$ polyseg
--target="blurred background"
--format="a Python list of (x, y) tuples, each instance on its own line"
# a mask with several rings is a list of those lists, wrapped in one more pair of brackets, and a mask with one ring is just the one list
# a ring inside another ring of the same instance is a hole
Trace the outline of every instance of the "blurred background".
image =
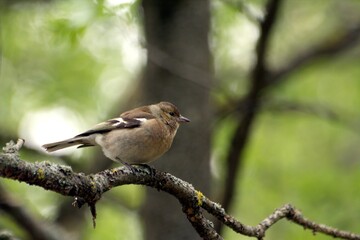
[[(49, 155), (40, 148), (42, 144), (67, 138), (80, 133), (99, 122), (117, 116), (121, 112), (131, 108), (164, 100), (173, 102), (192, 122), (181, 127), (170, 151), (152, 165), (157, 169), (168, 172), (189, 182), (245, 224), (256, 225), (277, 208), (288, 202), (299, 208), (307, 218), (338, 228), (359, 233), (360, 155), (360, 0), (197, 0), (137, 0), (62, 0), (0, 0), (0, 142), (2, 146), (11, 139), (24, 138), (27, 146), (21, 150), (21, 158), (27, 161), (49, 161), (70, 166), (76, 172), (93, 173), (119, 165), (105, 158), (98, 149), (65, 150)], [(72, 199), (36, 187), (5, 179), (0, 179), (0, 237), (9, 234), (20, 239), (145, 239), (199, 239), (175, 198), (147, 187), (130, 185), (116, 188), (106, 193), (97, 205), (98, 215), (96, 229), (92, 229), (91, 215), (87, 208), (76, 209), (71, 205)], [(267, 231), (266, 239), (330, 239), (283, 220)], [(216, 227), (226, 239), (249, 239), (233, 232), (214, 221)]]

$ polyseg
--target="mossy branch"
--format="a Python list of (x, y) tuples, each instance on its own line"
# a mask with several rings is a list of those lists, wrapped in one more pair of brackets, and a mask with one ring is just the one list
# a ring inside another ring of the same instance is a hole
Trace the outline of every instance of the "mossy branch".
[(95, 223), (96, 212), (95, 205), (101, 198), (102, 194), (114, 187), (130, 184), (146, 185), (168, 193), (172, 195), (178, 199), (182, 206), (182, 210), (186, 215), (191, 224), (203, 239), (223, 239), (215, 230), (211, 221), (206, 218), (203, 214), (203, 209), (213, 215), (228, 227), (241, 234), (259, 239), (263, 239), (267, 230), (281, 219), (285, 218), (314, 232), (320, 232), (330, 236), (346, 239), (356, 239), (360, 240), (360, 235), (343, 231), (337, 229), (313, 222), (303, 217), (301, 213), (295, 208), (288, 203), (275, 211), (256, 226), (250, 226), (243, 224), (232, 216), (226, 213), (224, 209), (218, 204), (212, 201), (197, 190), (190, 184), (168, 173), (162, 172), (142, 166), (135, 166), (136, 172), (134, 173), (125, 167), (121, 167), (105, 170), (94, 174), (86, 175), (82, 173), (76, 173), (72, 171), (71, 167), (59, 165), (48, 162), (42, 162), (30, 163), (20, 159), (18, 153), (25, 140), (20, 139), (17, 143), (11, 142), (3, 148), (4, 152), (0, 154), (0, 177), (16, 180), (30, 184), (39, 186), (45, 189), (59, 193), (63, 195), (75, 197), (75, 205), (80, 207), (86, 203), (89, 205)]

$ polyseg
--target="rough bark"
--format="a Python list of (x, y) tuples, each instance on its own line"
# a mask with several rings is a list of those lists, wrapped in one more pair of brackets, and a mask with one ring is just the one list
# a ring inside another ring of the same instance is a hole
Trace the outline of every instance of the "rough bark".
[[(24, 139), (19, 139), (17, 143), (11, 142), (6, 145), (3, 149), (5, 153), (0, 153), (0, 177), (16, 180), (30, 184), (39, 186), (47, 190), (53, 191), (66, 196), (74, 196), (75, 200), (74, 205), (80, 207), (87, 203), (93, 216), (93, 222), (95, 228), (96, 210), (95, 205), (101, 198), (102, 194), (110, 190), (115, 187), (127, 184), (136, 184), (143, 185), (155, 188), (159, 191), (163, 191), (175, 197), (182, 206), (182, 210), (191, 224), (193, 228), (202, 239), (209, 240), (219, 240), (223, 239), (215, 230), (213, 224), (207, 219), (203, 213), (203, 209), (215, 217), (224, 224), (236, 232), (251, 237), (255, 237), (258, 239), (263, 239), (267, 230), (281, 219), (285, 218), (314, 232), (319, 232), (330, 236), (348, 239), (360, 239), (359, 235), (330, 227), (322, 224), (318, 224), (302, 216), (301, 212), (289, 204), (287, 204), (276, 210), (255, 227), (246, 225), (242, 223), (230, 215), (218, 204), (212, 201), (201, 192), (197, 190), (190, 184), (168, 173), (162, 172), (142, 166), (136, 167), (135, 173), (126, 167), (121, 167), (105, 170), (94, 174), (86, 175), (82, 173), (77, 173), (67, 166), (63, 166), (47, 162), (41, 162), (29, 163), (19, 158), (18, 152), (24, 143)], [(60, 239), (60, 236), (51, 231), (50, 236), (46, 226), (40, 226), (33, 218), (29, 218), (23, 209), (15, 208), (13, 204), (9, 202), (9, 198), (3, 197), (0, 200), (0, 210), (3, 210), (15, 218), (26, 217), (33, 225), (25, 228), (30, 235), (36, 235), (40, 239)], [(168, 229), (164, 226), (162, 230), (165, 236), (167, 233)]]
[[(182, 114), (191, 119), (191, 123), (180, 129), (171, 150), (155, 163), (156, 168), (164, 171), (168, 171), (191, 183), (205, 193), (209, 193), (210, 173), (209, 169), (210, 135), (210, 126), (211, 113), (209, 99), (209, 91), (212, 77), (211, 58), (208, 42), (210, 19), (209, 1), (205, 0), (198, 1), (186, 0), (179, 1), (155, 0), (147, 0), (142, 2), (144, 13), (144, 22), (148, 59), (142, 81), (144, 102), (154, 102), (165, 100), (172, 102), (178, 106)], [(197, 235), (180, 212), (174, 211), (174, 207), (178, 204), (171, 198), (164, 194), (160, 194), (153, 190), (149, 190), (147, 200), (143, 210), (146, 233), (146, 239), (196, 239)]]

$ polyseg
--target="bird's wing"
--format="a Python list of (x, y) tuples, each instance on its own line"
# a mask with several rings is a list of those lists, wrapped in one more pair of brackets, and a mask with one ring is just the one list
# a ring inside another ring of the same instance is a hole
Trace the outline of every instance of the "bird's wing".
[(156, 117), (152, 115), (148, 107), (144, 106), (146, 107), (142, 107), (136, 108), (132, 110), (125, 112), (120, 115), (121, 118), (128, 119), (139, 118), (152, 119)]
[(147, 120), (146, 118), (128, 118), (122, 117), (120, 118), (116, 118), (105, 121), (96, 125), (92, 128), (91, 129), (76, 136), (74, 137), (79, 137), (88, 136), (92, 134), (100, 133), (104, 133), (108, 132), (112, 130), (118, 129), (135, 128), (141, 126), (141, 124)]

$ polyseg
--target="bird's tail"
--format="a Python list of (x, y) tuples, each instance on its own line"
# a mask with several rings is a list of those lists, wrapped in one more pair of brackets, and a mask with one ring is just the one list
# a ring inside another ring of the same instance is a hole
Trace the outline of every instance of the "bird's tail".
[(83, 138), (81, 137), (74, 137), (76, 138), (72, 138), (57, 142), (51, 143), (46, 144), (42, 146), (47, 152), (52, 152), (65, 148), (77, 145), (82, 145), (78, 147), (93, 146), (85, 143)]

